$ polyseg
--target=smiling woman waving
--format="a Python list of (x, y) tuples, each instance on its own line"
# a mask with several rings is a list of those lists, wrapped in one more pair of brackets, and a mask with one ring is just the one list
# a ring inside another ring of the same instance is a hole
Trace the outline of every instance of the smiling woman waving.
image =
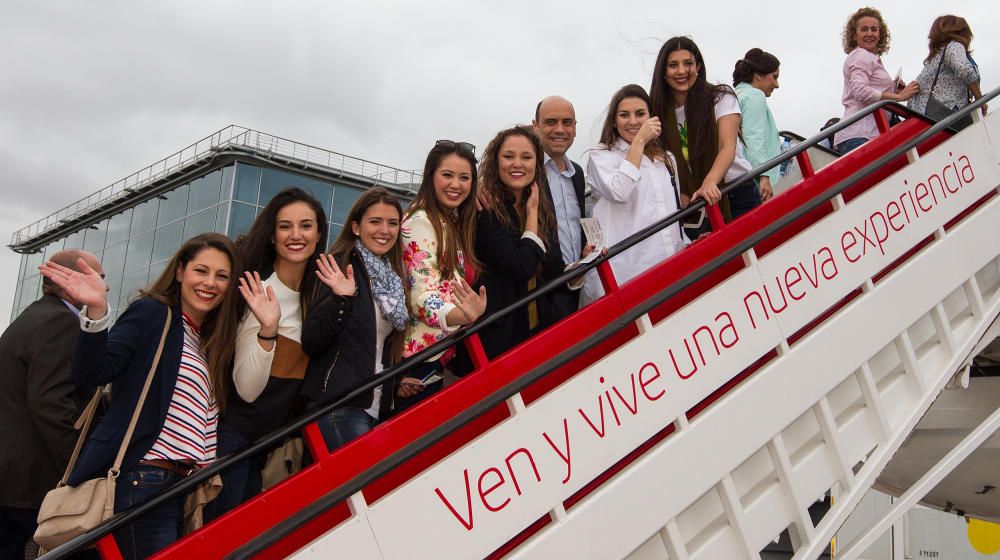
[[(311, 306), (312, 310), (303, 328), (303, 348), (311, 359), (301, 393), (311, 404), (325, 404), (366, 382), (394, 361), (393, 342), (400, 339), (408, 320), (405, 292), (402, 280), (402, 251), (398, 236), (403, 213), (399, 202), (384, 188), (374, 187), (360, 197), (349, 212), (345, 225), (332, 247), (329, 255), (321, 255), (318, 265), (317, 276), (323, 284)], [(391, 403), (391, 382), (362, 394), (324, 417), (318, 423), (328, 449), (333, 450), (366, 433), (385, 415)]]
[[(222, 234), (204, 233), (184, 242), (158, 279), (127, 307), (110, 330), (106, 286), (103, 278), (80, 258), (79, 273), (48, 261), (40, 272), (85, 306), (80, 312), (81, 326), (72, 361), (73, 381), (80, 387), (95, 387), (113, 382), (110, 404), (101, 422), (93, 429), (68, 479), (71, 487), (109, 472), (124, 441), (125, 452), (115, 487), (115, 513), (148, 500), (216, 458), (218, 414), (225, 406), (225, 379), (233, 353), (236, 325), (234, 272), (240, 267), (234, 244)], [(173, 497), (114, 534), (124, 559), (145, 558), (175, 541), (181, 535), (184, 496)], [(166, 324), (167, 328), (162, 350), (132, 432), (128, 427), (141, 397)]]
[[(437, 342), (461, 326), (473, 323), (484, 313), (487, 301), (486, 290), (473, 291), (470, 286), (478, 277), (480, 265), (474, 252), (476, 229), (476, 200), (477, 179), (474, 146), (465, 142), (439, 140), (427, 155), (420, 187), (406, 214), (401, 230), (404, 268), (409, 289), (410, 322), (402, 349), (402, 357), (409, 357)], [(396, 393), (399, 399), (395, 410), (402, 410), (441, 388), (441, 381), (424, 384), (449, 365), (455, 354), (454, 349), (427, 360), (422, 366), (410, 371), (410, 376), (402, 379)]]
[[(289, 417), (306, 370), (308, 359), (301, 347), (302, 326), (307, 313), (306, 299), (317, 286), (315, 261), (326, 247), (328, 226), (322, 206), (312, 195), (301, 189), (289, 188), (277, 193), (260, 213), (248, 232), (236, 241), (247, 270), (239, 285), (243, 300), (227, 409), (221, 421), (219, 447), (221, 456), (239, 451), (261, 437), (281, 427)], [(206, 519), (212, 519), (261, 492), (262, 480), (261, 472), (267, 457), (259, 456), (236, 464), (222, 473), (223, 487), (219, 496), (206, 506)]]

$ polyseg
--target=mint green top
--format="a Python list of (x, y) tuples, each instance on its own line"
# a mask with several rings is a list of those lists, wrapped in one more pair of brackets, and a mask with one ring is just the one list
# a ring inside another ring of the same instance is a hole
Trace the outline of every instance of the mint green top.
[[(766, 103), (766, 97), (762, 91), (755, 88), (746, 82), (740, 82), (735, 88), (742, 116), (740, 133), (745, 149), (745, 155), (753, 168), (769, 160), (780, 155), (780, 142), (776, 125), (773, 117)], [(779, 175), (779, 166), (775, 166), (763, 174), (769, 178), (773, 188), (777, 183)]]

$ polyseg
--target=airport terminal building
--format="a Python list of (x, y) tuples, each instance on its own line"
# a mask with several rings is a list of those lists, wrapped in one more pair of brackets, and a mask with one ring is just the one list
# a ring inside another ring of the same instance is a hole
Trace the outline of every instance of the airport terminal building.
[(41, 295), (41, 282), (37, 267), (49, 256), (64, 248), (83, 248), (95, 254), (102, 262), (109, 287), (109, 305), (115, 316), (126, 307), (129, 300), (160, 273), (183, 240), (208, 230), (223, 233), (234, 239), (249, 228), (259, 210), (280, 190), (294, 185), (312, 192), (323, 204), (330, 226), (331, 240), (338, 234), (351, 207), (363, 191), (374, 186), (383, 186), (398, 195), (405, 205), (419, 186), (420, 174), (367, 161), (242, 127), (231, 125), (14, 233), (9, 247), (22, 255), (11, 320)]

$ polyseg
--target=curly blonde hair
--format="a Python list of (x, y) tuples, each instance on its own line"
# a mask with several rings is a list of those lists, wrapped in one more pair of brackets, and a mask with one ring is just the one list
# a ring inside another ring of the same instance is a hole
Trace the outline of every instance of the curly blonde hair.
[(875, 53), (880, 56), (886, 53), (889, 49), (891, 38), (890, 32), (879, 10), (871, 7), (865, 7), (858, 10), (850, 16), (846, 23), (842, 32), (842, 44), (845, 54), (848, 54), (857, 48), (856, 33), (857, 25), (859, 20), (864, 17), (871, 17), (876, 19), (879, 24), (880, 33)]

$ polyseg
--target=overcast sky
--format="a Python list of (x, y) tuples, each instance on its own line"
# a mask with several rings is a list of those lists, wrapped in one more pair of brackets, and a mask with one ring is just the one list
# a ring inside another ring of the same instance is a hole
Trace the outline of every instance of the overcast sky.
[[(863, 4), (790, 1), (752, 2), (550, 2), (511, 0), (503, 2), (274, 2), (221, 1), (87, 2), (37, 0), (5, 4), (0, 22), (0, 145), (0, 237), (6, 245), (15, 231), (227, 125), (235, 124), (404, 169), (421, 168), (428, 150), (438, 138), (470, 141), (481, 149), (498, 129), (530, 120), (537, 100), (546, 95), (560, 93), (575, 102), (579, 124), (577, 141), (569, 154), (576, 159), (595, 142), (611, 94), (623, 84), (636, 83), (648, 88), (656, 53), (665, 38), (690, 34), (704, 51), (709, 81), (730, 82), (734, 62), (749, 48), (760, 47), (781, 59), (781, 86), (768, 101), (779, 127), (809, 136), (830, 116), (841, 116), (842, 62), (840, 31), (848, 15)], [(891, 74), (902, 66), (904, 78), (912, 79), (922, 66), (930, 22), (944, 11), (945, 3), (895, 0), (878, 3), (893, 35), (890, 52), (882, 58)], [(1000, 74), (1000, 19), (992, 2), (953, 1), (947, 4), (949, 12), (966, 17), (977, 37), (972, 44), (983, 75), (983, 91), (995, 88)], [(0, 328), (9, 320), (20, 256), (5, 248), (0, 254)]]

